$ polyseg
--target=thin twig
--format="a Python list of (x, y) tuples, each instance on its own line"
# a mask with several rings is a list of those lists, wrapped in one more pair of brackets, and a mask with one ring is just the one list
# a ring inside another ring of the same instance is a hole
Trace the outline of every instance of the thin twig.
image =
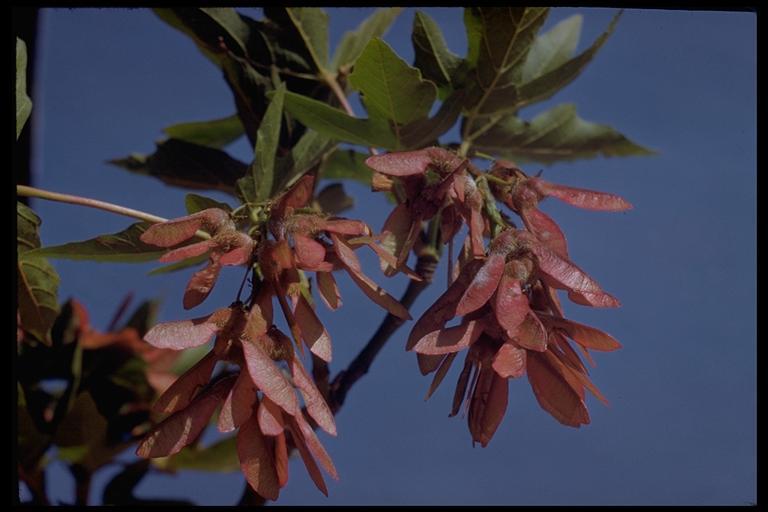
[[(352, 117), (357, 117), (352, 107), (347, 98), (346, 94), (343, 90), (333, 74), (322, 70), (321, 77), (325, 83), (329, 86), (336, 97), (340, 102), (347, 114)], [(377, 155), (379, 154), (376, 148), (372, 146), (368, 148), (371, 155)]]

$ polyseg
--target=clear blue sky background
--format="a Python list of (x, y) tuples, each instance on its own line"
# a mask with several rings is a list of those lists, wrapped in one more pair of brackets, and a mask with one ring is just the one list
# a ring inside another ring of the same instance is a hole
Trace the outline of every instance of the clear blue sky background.
[[(510, 410), (488, 448), (473, 448), (464, 418), (447, 418), (457, 367), (429, 403), (422, 400), (430, 380), (419, 375), (414, 356), (402, 349), (410, 325), (393, 337), (368, 375), (355, 386), (338, 418), (338, 438), (322, 436), (342, 479), (330, 482), (327, 500), (313, 487), (299, 459), (292, 460), (290, 479), (279, 504), (746, 504), (756, 499), (756, 15), (748, 13), (627, 10), (615, 32), (583, 75), (545, 104), (522, 113), (526, 117), (555, 104), (574, 101), (582, 118), (615, 126), (637, 142), (660, 151), (656, 157), (596, 160), (527, 168), (552, 181), (618, 193), (636, 206), (626, 214), (589, 213), (547, 200), (542, 207), (558, 220), (568, 238), (573, 259), (623, 302), (621, 310), (596, 310), (568, 304), (567, 316), (610, 332), (625, 345), (621, 351), (597, 355), (592, 379), (612, 403), (608, 408), (589, 397), (592, 424), (577, 430), (564, 427), (539, 408), (525, 379), (510, 384)], [(37, 156), (33, 180), (42, 188), (98, 198), (168, 217), (184, 215), (184, 192), (107, 165), (104, 161), (136, 152), (151, 153), (162, 128), (173, 123), (226, 116), (235, 111), (230, 93), (217, 70), (181, 35), (146, 10), (45, 10), (42, 19), (37, 89), (33, 92)], [(104, 328), (124, 293), (133, 291), (138, 299), (164, 298), (160, 320), (190, 317), (181, 307), (181, 295), (190, 272), (146, 277), (153, 264), (125, 265), (53, 261), (62, 278), (59, 298), (77, 297), (90, 309), (95, 326)], [(334, 313), (318, 310), (334, 340), (334, 372), (345, 366), (362, 347), (383, 315), (343, 278), (344, 309)], [(151, 475), (138, 488), (139, 495), (187, 497), (200, 504), (232, 504), (241, 496), (242, 475), (187, 472), (175, 476)], [(64, 204), (32, 201), (43, 220), (42, 242), (52, 245), (122, 230), (131, 220)], [(577, 12), (585, 16), (580, 48), (585, 48), (608, 25), (613, 9), (554, 9), (546, 27)], [(441, 24), (451, 50), (464, 56), (466, 41), (459, 8), (424, 9)], [(359, 196), (358, 206), (348, 214), (380, 227), (391, 206), (362, 187), (348, 187)], [(385, 38), (410, 63), (413, 55), (409, 34), (415, 10), (407, 8)], [(242, 272), (226, 268), (221, 282), (193, 317), (229, 302)], [(332, 46), (372, 9), (330, 9)], [(72, 502), (72, 481), (65, 467), (53, 464), (48, 486), (52, 498)], [(443, 267), (438, 282), (415, 303), (416, 318), (444, 290)], [(91, 500), (99, 502), (103, 485), (120, 468), (105, 469), (95, 482)], [(243, 139), (229, 149), (238, 158), (248, 161), (251, 150)], [(381, 283), (396, 296), (406, 288), (404, 279)], [(366, 259), (371, 275), (383, 281), (372, 257)]]

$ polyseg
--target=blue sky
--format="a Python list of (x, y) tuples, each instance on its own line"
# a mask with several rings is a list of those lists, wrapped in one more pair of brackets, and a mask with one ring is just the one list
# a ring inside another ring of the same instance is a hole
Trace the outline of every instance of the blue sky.
[[(368, 374), (354, 387), (338, 417), (338, 438), (322, 436), (342, 479), (329, 482), (329, 499), (315, 490), (299, 460), (291, 460), (290, 477), (279, 504), (745, 504), (756, 501), (756, 20), (753, 13), (626, 10), (615, 32), (581, 77), (545, 103), (522, 112), (523, 118), (556, 104), (574, 102), (583, 119), (613, 125), (636, 142), (659, 151), (656, 157), (593, 160), (525, 168), (555, 182), (618, 193), (634, 204), (634, 210), (620, 214), (586, 212), (547, 200), (542, 206), (566, 232), (573, 260), (624, 303), (619, 310), (594, 310), (568, 303), (565, 316), (608, 331), (623, 343), (622, 351), (596, 355), (592, 379), (612, 403), (610, 408), (588, 398), (592, 424), (577, 430), (562, 426), (539, 408), (525, 379), (510, 384), (510, 405), (503, 423), (487, 448), (472, 447), (465, 418), (448, 418), (456, 367), (429, 402), (422, 400), (430, 381), (418, 373), (414, 356), (403, 349), (410, 323), (393, 337)], [(182, 36), (146, 10), (80, 9), (43, 11), (37, 87), (33, 92), (37, 159), (33, 170), (35, 186), (102, 199), (167, 217), (184, 215), (184, 192), (107, 165), (108, 159), (152, 151), (163, 127), (179, 122), (223, 117), (235, 111), (230, 94), (218, 71)], [(189, 272), (146, 277), (153, 264), (120, 265), (54, 260), (62, 279), (59, 298), (77, 297), (90, 311), (94, 325), (104, 328), (125, 292), (133, 291), (138, 299), (163, 298), (160, 321), (189, 317), (180, 300)], [(335, 313), (317, 309), (334, 340), (334, 373), (355, 357), (383, 316), (343, 277), (344, 308)], [(241, 496), (242, 475), (185, 472), (175, 476), (151, 475), (138, 488), (139, 495), (187, 497), (200, 504), (232, 504)], [(132, 220), (69, 205), (32, 201), (43, 220), (41, 239), (48, 246), (124, 229)], [(547, 27), (577, 12), (585, 15), (580, 48), (585, 48), (609, 24), (613, 9), (553, 9)], [(439, 22), (453, 51), (464, 56), (466, 44), (460, 8), (424, 9)], [(348, 214), (380, 227), (391, 206), (382, 198), (352, 184), (359, 204)], [(385, 38), (402, 57), (412, 62), (410, 31), (415, 9), (405, 9)], [(330, 9), (332, 46), (372, 10), (367, 8)], [(228, 302), (242, 272), (225, 269), (221, 282), (195, 316)], [(54, 500), (72, 500), (72, 479), (62, 465), (51, 466), (48, 491)], [(444, 290), (442, 265), (436, 283), (418, 299), (412, 311), (416, 318)], [(372, 258), (362, 259), (371, 273), (396, 297), (408, 284), (400, 277), (384, 282)], [(100, 501), (101, 487), (119, 468), (105, 469), (95, 482), (91, 501)], [(228, 149), (238, 158), (249, 161), (251, 150), (243, 139)], [(225, 195), (207, 194), (234, 203)]]

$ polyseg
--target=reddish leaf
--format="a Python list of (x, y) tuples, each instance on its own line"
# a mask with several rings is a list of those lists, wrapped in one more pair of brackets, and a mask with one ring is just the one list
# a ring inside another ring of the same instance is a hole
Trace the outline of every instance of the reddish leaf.
[(223, 253), (219, 260), (220, 264), (228, 266), (235, 266), (248, 263), (250, 261), (254, 246), (254, 242), (249, 236), (244, 233), (233, 231), (229, 231), (216, 237), (216, 241), (220, 246)]
[(419, 369), (423, 376), (436, 371), (445, 356), (443, 355), (432, 355), (417, 353), (417, 361)]
[(211, 257), (207, 266), (194, 274), (188, 283), (183, 298), (183, 307), (188, 310), (198, 305), (204, 301), (210, 293), (215, 284), (221, 269), (221, 265), (214, 253)]
[(427, 334), (418, 341), (413, 349), (417, 352), (430, 355), (436, 355), (452, 353), (467, 347), (476, 341), (483, 331), (483, 325), (475, 319), (457, 326), (434, 331)]
[(507, 342), (500, 347), (493, 359), (492, 367), (498, 375), (504, 378), (516, 378), (520, 377), (525, 373), (526, 363), (526, 350), (518, 347), (514, 343)]
[(496, 294), (493, 306), (496, 319), (501, 327), (506, 331), (508, 337), (513, 337), (517, 331), (519, 326), (525, 319), (530, 310), (527, 296), (523, 293), (519, 281), (513, 277), (505, 273), (501, 278)]
[(465, 315), (474, 311), (486, 304), (493, 295), (498, 286), (504, 271), (505, 259), (504, 254), (494, 253), (487, 258), (482, 266), (477, 272), (463, 294), (456, 309), (456, 315)]
[(298, 265), (303, 268), (314, 269), (325, 260), (326, 250), (322, 244), (311, 238), (300, 234), (294, 233), (294, 248)]
[(468, 419), (469, 428), (473, 438), (473, 442), (479, 442), (482, 447), (486, 447), (503, 419), (508, 403), (508, 383), (506, 378), (500, 377), (492, 368), (482, 368), (479, 372), (478, 378), (470, 404)]
[(459, 411), (465, 396), (467, 387), (474, 364), (468, 354), (465, 360), (464, 365), (459, 377), (454, 393), (452, 408), (449, 416), (455, 416)]
[(296, 422), (294, 417), (290, 417), (287, 425), (291, 432), (295, 447), (297, 448), (307, 470), (312, 480), (316, 486), (324, 495), (328, 496), (328, 491), (321, 472), (310, 452), (305, 442), (301, 431)]
[(574, 376), (583, 387), (587, 389), (599, 400), (605, 405), (609, 405), (608, 401), (591, 381), (587, 375), (586, 369), (580, 361), (578, 365), (574, 366), (569, 355), (569, 350), (572, 355), (578, 359), (578, 357), (565, 339), (559, 336), (558, 345), (563, 351), (553, 351), (553, 355), (558, 359), (560, 363), (559, 370), (563, 373), (569, 373)]
[(602, 292), (598, 293), (582, 292), (569, 291), (568, 294), (569, 299), (575, 303), (586, 306), (612, 308), (619, 307), (621, 304), (619, 300), (609, 294)]
[(427, 149), (422, 150), (393, 153), (368, 157), (365, 162), (369, 167), (380, 173), (391, 176), (407, 176), (425, 173), (428, 167), (433, 161), (433, 157)]
[(562, 258), (568, 259), (567, 242), (565, 236), (553, 219), (535, 207), (521, 209), (521, 216), (526, 227), (530, 231), (546, 246)]
[(258, 343), (248, 340), (243, 340), (242, 346), (248, 372), (255, 385), (269, 398), (291, 415), (296, 414), (299, 410), (297, 398), (291, 385), (272, 359), (267, 355)]
[(155, 347), (166, 349), (181, 350), (196, 347), (207, 343), (215, 333), (219, 332), (229, 320), (231, 313), (229, 308), (218, 310), (210, 315), (189, 320), (165, 322), (157, 324), (150, 329), (144, 336), (144, 340)]
[(159, 262), (167, 263), (174, 262), (201, 255), (214, 247), (215, 243), (211, 240), (206, 240), (169, 251), (159, 258)]
[(318, 461), (325, 470), (333, 479), (338, 480), (338, 473), (329, 455), (318, 439), (314, 431), (307, 422), (302, 414), (298, 414), (290, 419), (299, 429), (304, 442), (313, 458)]
[(302, 338), (312, 352), (326, 362), (331, 362), (331, 340), (326, 330), (313, 309), (306, 300), (303, 295), (299, 295), (294, 312), (294, 316), (300, 330)]
[(307, 205), (312, 197), (314, 188), (314, 176), (307, 174), (298, 180), (288, 191), (284, 193), (272, 208), (272, 212), (275, 218), (284, 218), (289, 210), (303, 207)]
[(530, 178), (529, 182), (536, 190), (541, 195), (550, 197), (554, 197), (571, 205), (584, 209), (606, 211), (622, 211), (631, 209), (632, 205), (618, 195), (550, 183), (537, 178)]
[(288, 461), (288, 452), (286, 440), (284, 431), (282, 432), (274, 438), (275, 442), (275, 465), (279, 486), (281, 488), (285, 486), (288, 480), (289, 473), (288, 472), (289, 468)]
[(358, 220), (342, 219), (330, 219), (324, 221), (321, 226), (326, 231), (341, 235), (362, 236), (370, 234), (370, 230), (364, 222)]
[(476, 272), (484, 263), (480, 260), (472, 260), (464, 266), (456, 279), (440, 297), (422, 315), (411, 330), (406, 346), (406, 350), (412, 350), (416, 343), (428, 333), (440, 329), (451, 319), (457, 315), (457, 305)]
[(285, 422), (281, 408), (267, 397), (264, 397), (259, 404), (257, 412), (257, 418), (260, 429), (263, 434), (271, 436), (277, 436), (283, 433), (285, 426)]
[(371, 300), (385, 309), (394, 316), (408, 321), (412, 318), (409, 312), (403, 305), (374, 282), (367, 276), (361, 272), (356, 272), (351, 269), (347, 269), (350, 276), (355, 283)]
[(583, 401), (556, 370), (551, 366), (544, 354), (530, 352), (527, 358), (527, 371), (529, 382), (540, 405), (562, 424), (578, 428), (582, 424), (588, 424), (590, 421), (588, 412)]
[(600, 351), (611, 351), (616, 350), (622, 347), (618, 341), (606, 333), (595, 328), (566, 319), (544, 314), (540, 314), (540, 318), (548, 324), (563, 330), (573, 340), (584, 347)]
[[(406, 260), (416, 238), (413, 233), (420, 229), (420, 223), (414, 221), (408, 208), (403, 202), (393, 209), (387, 218), (382, 228), (381, 237), (381, 245), (384, 250), (395, 258), (398, 263), (404, 263)], [(396, 268), (399, 264), (393, 266), (386, 262), (382, 262), (382, 269), (386, 274), (387, 272), (394, 273)]]
[(145, 243), (161, 247), (172, 247), (194, 236), (197, 230), (204, 228), (210, 231), (214, 232), (231, 222), (229, 215), (226, 211), (214, 208), (210, 208), (193, 214), (150, 226), (139, 238)]
[(331, 238), (333, 242), (333, 248), (335, 253), (345, 266), (357, 272), (362, 273), (362, 269), (359, 260), (354, 252), (354, 249), (344, 240), (335, 234), (331, 233)]
[(337, 435), (336, 427), (334, 417), (325, 400), (317, 388), (314, 381), (309, 375), (298, 357), (294, 356), (289, 362), (294, 383), (299, 390), (303, 398), (308, 413), (317, 423), (323, 430), (334, 436)]
[(253, 413), (253, 407), (256, 402), (257, 398), (256, 390), (247, 371), (241, 370), (233, 387), (227, 396), (221, 408), (218, 419), (218, 430), (222, 432), (230, 432), (239, 427), (248, 420)]
[(241, 468), (249, 485), (261, 496), (270, 500), (277, 500), (280, 486), (273, 454), (266, 439), (259, 428), (255, 415), (241, 426), (236, 438), (237, 450)]
[(425, 400), (429, 399), (434, 392), (439, 386), (450, 368), (457, 354), (456, 352), (443, 356), (427, 393)]
[(212, 350), (182, 375), (175, 380), (156, 401), (152, 406), (152, 410), (159, 413), (170, 414), (185, 408), (190, 404), (198, 391), (206, 386), (210, 380), (212, 372), (218, 359)]
[(236, 378), (233, 376), (220, 380), (209, 389), (198, 396), (188, 407), (173, 414), (152, 429), (139, 444), (136, 452), (138, 456), (146, 458), (163, 457), (177, 453), (183, 448), (193, 442), (204, 430), (217, 406), (230, 390)]
[(547, 330), (538, 318), (536, 314), (531, 311), (525, 318), (523, 322), (519, 325), (515, 334), (512, 338), (517, 344), (526, 349), (541, 352), (545, 351), (547, 347)]
[(316, 272), (316, 277), (317, 285), (320, 296), (325, 304), (332, 310), (338, 309), (342, 304), (339, 290), (335, 280), (331, 272)]

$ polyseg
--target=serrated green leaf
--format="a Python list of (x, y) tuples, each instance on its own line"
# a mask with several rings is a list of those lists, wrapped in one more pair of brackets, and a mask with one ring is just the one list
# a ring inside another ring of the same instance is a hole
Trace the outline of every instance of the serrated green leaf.
[(185, 207), (189, 215), (210, 208), (216, 208), (231, 212), (232, 208), (228, 204), (214, 200), (214, 199), (199, 195), (190, 193), (185, 196)]
[(151, 261), (161, 256), (167, 250), (140, 241), (140, 237), (152, 223), (141, 222), (133, 224), (123, 231), (113, 234), (102, 235), (92, 239), (55, 246), (50, 246), (37, 249), (24, 256), (44, 256), (53, 258), (110, 262), (126, 262), (130, 263)]
[(509, 116), (475, 140), (474, 145), (478, 150), (489, 153), (495, 156), (521, 162), (530, 161), (547, 163), (597, 157), (601, 155), (608, 157), (613, 156), (652, 155), (654, 152), (636, 144), (609, 126), (588, 122), (577, 116), (575, 104), (562, 104), (542, 113), (529, 122), (524, 121), (514, 116)]
[(154, 177), (169, 185), (198, 190), (219, 190), (234, 195), (236, 181), (246, 173), (247, 165), (231, 157), (226, 153), (220, 150), (176, 139), (168, 139), (157, 144), (155, 153), (148, 155), (135, 154), (126, 158), (110, 160), (109, 163), (135, 173)]
[(366, 185), (371, 185), (372, 171), (364, 162), (368, 155), (349, 149), (336, 149), (329, 157), (320, 168), (319, 175), (321, 179), (338, 180), (351, 180), (359, 182)]
[(204, 146), (220, 149), (235, 141), (244, 134), (244, 128), (237, 114), (226, 117), (207, 121), (183, 123), (176, 124), (168, 127), (163, 130), (169, 137)]
[(443, 90), (450, 89), (453, 84), (453, 78), (462, 62), (461, 58), (449, 50), (439, 26), (434, 20), (425, 13), (417, 11), (415, 15), (411, 39), (413, 44), (415, 57), (414, 65), (422, 72), (424, 77), (434, 82)]
[(583, 18), (579, 13), (560, 22), (547, 32), (536, 37), (527, 55), (522, 69), (521, 82), (526, 83), (537, 77), (546, 73), (559, 66), (571, 58), (577, 46), (580, 36)]
[(614, 30), (621, 15), (621, 10), (613, 18), (608, 27), (595, 41), (589, 48), (577, 56), (565, 62), (543, 74), (521, 85), (518, 89), (518, 97), (513, 108), (515, 110), (532, 103), (546, 100), (575, 79), (579, 75), (600, 49)]
[(336, 48), (331, 65), (331, 70), (347, 69), (352, 67), (370, 40), (375, 37), (382, 37), (393, 22), (403, 9), (399, 7), (394, 7), (390, 8), (379, 8), (365, 20), (353, 31), (349, 31), (344, 34), (339, 44)]
[(371, 117), (393, 122), (397, 137), (398, 125), (404, 125), (427, 117), (436, 97), (437, 92), (434, 83), (422, 79), (420, 70), (410, 66), (396, 54), (388, 44), (378, 38), (374, 38), (367, 45), (357, 61), (353, 72), (349, 77), (350, 85), (360, 92), (363, 102)]
[(171, 471), (182, 470), (194, 470), (216, 472), (233, 472), (240, 469), (236, 444), (236, 436), (230, 436), (204, 448), (197, 448), (189, 446), (173, 456), (162, 458), (152, 459), (153, 464), (163, 469)]
[(273, 96), (257, 132), (257, 140), (255, 148), (255, 156), (247, 175), (238, 181), (238, 188), (243, 199), (250, 203), (258, 203), (270, 197), (274, 181), (276, 152), (278, 147), (283, 113), (283, 106), (286, 87), (282, 83)]
[(294, 117), (307, 127), (337, 140), (367, 146), (374, 146), (388, 148), (394, 148), (397, 143), (392, 133), (387, 127), (367, 119), (354, 118), (342, 111), (324, 103), (302, 95), (287, 92), (285, 98), (285, 109)]
[(328, 57), (328, 14), (321, 8), (286, 8), (287, 13), (299, 33), (311, 56), (317, 69), (322, 70), (327, 67)]
[(27, 56), (26, 43), (17, 37), (16, 40), (16, 59), (15, 63), (16, 73), (15, 96), (16, 110), (16, 138), (18, 138), (31, 112), (32, 106), (31, 100), (27, 93), (26, 81), (27, 63)]
[(183, 260), (156, 268), (147, 273), (147, 275), (157, 275), (169, 273), (190, 268), (201, 264), (208, 260), (208, 254), (205, 254), (191, 258), (188, 258)]
[(17, 202), (17, 288), (18, 308), (20, 319), (20, 326), (36, 339), (50, 346), (50, 330), (58, 314), (59, 309), (57, 293), (58, 291), (59, 277), (52, 265), (44, 258), (33, 253), (40, 247), (39, 228), (41, 222), (39, 218), (32, 210), (21, 203)]
[(465, 9), (465, 24), (467, 28), (470, 48), (467, 60), (474, 67), (472, 87), (475, 95), (467, 101), (471, 108), (470, 117), (491, 115), (513, 103), (518, 96), (517, 89), (526, 55), (534, 41), (537, 32), (548, 16), (548, 8), (518, 8), (508, 7), (490, 8), (483, 7)]

